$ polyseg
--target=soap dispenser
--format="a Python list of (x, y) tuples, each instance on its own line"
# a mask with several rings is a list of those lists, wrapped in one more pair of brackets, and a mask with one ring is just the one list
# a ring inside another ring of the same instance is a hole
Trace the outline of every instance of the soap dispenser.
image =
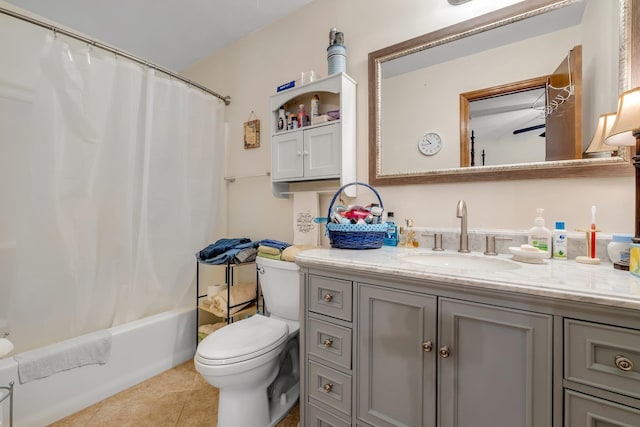
[(528, 243), (538, 249), (547, 252), (546, 258), (551, 258), (551, 241), (552, 235), (551, 231), (544, 226), (545, 222), (542, 216), (544, 209), (539, 208), (536, 209), (537, 215), (534, 221), (534, 225), (528, 232)]

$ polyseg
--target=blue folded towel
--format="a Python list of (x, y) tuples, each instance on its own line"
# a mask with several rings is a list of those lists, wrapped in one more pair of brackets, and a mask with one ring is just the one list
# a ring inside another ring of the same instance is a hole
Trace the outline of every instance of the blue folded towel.
[[(206, 248), (196, 254), (197, 261), (204, 264), (215, 265), (224, 264), (228, 262), (233, 261), (234, 257), (242, 251), (248, 248), (257, 248), (260, 242), (259, 241), (253, 242), (246, 238), (239, 238), (237, 239), (221, 239), (210, 245)], [(203, 257), (208, 255), (208, 257)]]
[(276, 240), (270, 239), (264, 239), (259, 242), (260, 244), (261, 245), (276, 248), (282, 251), (283, 250), (291, 245), (288, 243)]
[(197, 253), (197, 257), (199, 261), (201, 261), (213, 258), (241, 244), (250, 243), (250, 239), (246, 238), (222, 238), (211, 244)]

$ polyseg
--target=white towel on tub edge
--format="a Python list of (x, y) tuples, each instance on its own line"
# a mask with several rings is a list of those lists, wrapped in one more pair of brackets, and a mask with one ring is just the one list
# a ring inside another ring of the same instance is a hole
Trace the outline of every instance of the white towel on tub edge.
[(55, 373), (91, 364), (107, 364), (111, 352), (112, 334), (108, 329), (76, 337), (57, 343), (19, 354), (13, 357), (18, 364), (18, 375), (21, 384), (34, 380), (47, 377)]

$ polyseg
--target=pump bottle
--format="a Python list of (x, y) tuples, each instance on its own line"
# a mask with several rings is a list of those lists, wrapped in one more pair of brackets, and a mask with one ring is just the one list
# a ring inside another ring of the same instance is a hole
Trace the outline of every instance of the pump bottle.
[(534, 225), (528, 232), (528, 243), (533, 246), (547, 253), (546, 258), (551, 258), (552, 238), (552, 232), (544, 226), (545, 222), (542, 216), (544, 209), (539, 208), (536, 209), (537, 215), (534, 221)]

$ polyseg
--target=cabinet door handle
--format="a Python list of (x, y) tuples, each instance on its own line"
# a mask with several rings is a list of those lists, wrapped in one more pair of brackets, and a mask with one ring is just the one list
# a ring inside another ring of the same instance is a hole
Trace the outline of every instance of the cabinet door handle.
[(303, 155), (306, 156), (310, 155), (309, 154), (309, 152), (307, 151), (303, 151)]
[(302, 156), (302, 152), (301, 151), (297, 151), (297, 155), (298, 157)]
[(629, 359), (621, 355), (616, 355), (614, 360), (616, 367), (623, 371), (628, 371), (632, 370), (634, 366), (633, 362)]
[(450, 355), (450, 350), (448, 346), (444, 346), (439, 349), (439, 353), (442, 358), (448, 358)]
[(422, 348), (424, 352), (431, 352), (433, 349), (433, 345), (431, 341), (427, 341), (422, 343)]
[(323, 386), (323, 388), (324, 392), (329, 393), (332, 391), (333, 385), (332, 383), (328, 383)]
[(332, 347), (333, 341), (332, 339), (325, 339), (323, 342), (323, 346), (326, 348), (328, 348)]
[(330, 293), (328, 293), (323, 296), (323, 300), (326, 302), (331, 302), (333, 299), (333, 295)]

